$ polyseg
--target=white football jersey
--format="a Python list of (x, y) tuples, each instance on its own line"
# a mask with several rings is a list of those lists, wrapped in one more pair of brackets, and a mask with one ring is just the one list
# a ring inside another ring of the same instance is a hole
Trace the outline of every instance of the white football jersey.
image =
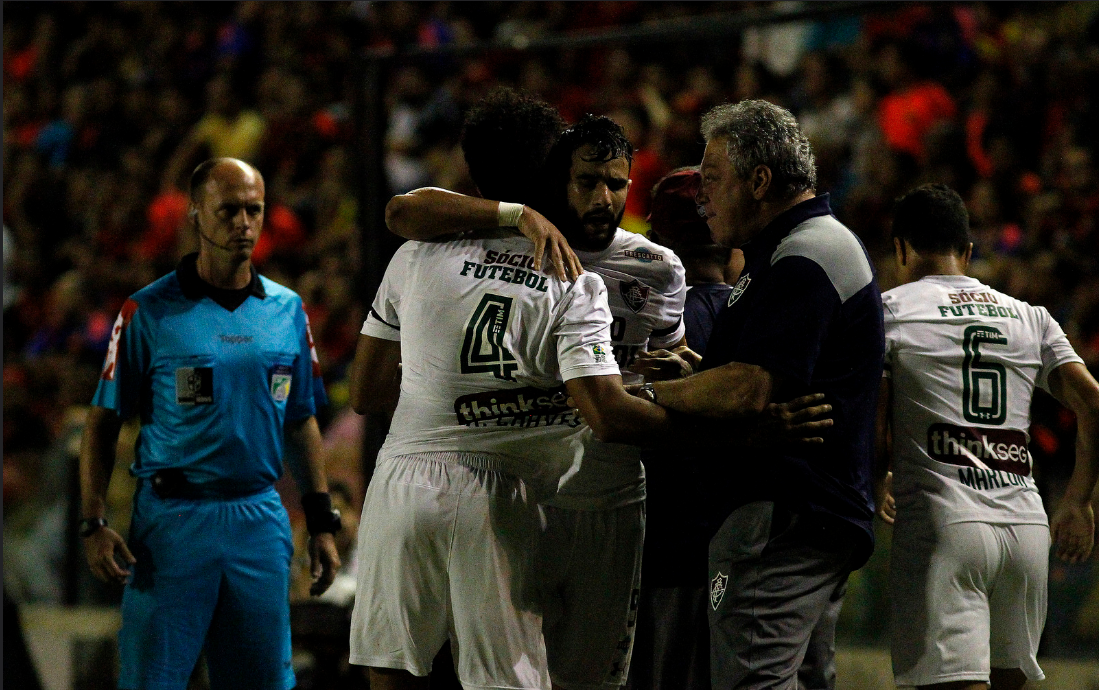
[(502, 456), (505, 470), (530, 482), (547, 494), (555, 491), (559, 477), (575, 464), (582, 449), (581, 434), (586, 429), (561, 384), (575, 377), (619, 374), (610, 347), (610, 315), (603, 283), (589, 273), (570, 284), (533, 269), (533, 244), (524, 238), (509, 234), (442, 243), (409, 241), (400, 247), (390, 263), (361, 333), (401, 343), (402, 374), (400, 400), (379, 459), (415, 452), (448, 451), (476, 452)]
[(932, 520), (937, 524), (972, 521), (1019, 524), (1047, 524), (1047, 518), (1033, 479), (1033, 460), (1028, 450), (1031, 401), (1035, 386), (1048, 390), (1048, 374), (1063, 364), (1082, 361), (1047, 310), (1019, 301), (966, 276), (934, 275), (883, 293), (887, 377), (891, 375), (893, 390), (893, 486), (899, 520)]
[[(640, 235), (619, 228), (608, 247), (600, 252), (575, 251), (585, 270), (602, 278), (606, 288), (612, 317), (611, 334), (612, 349), (625, 383), (641, 383), (642, 377), (626, 370), (642, 351), (672, 346), (683, 338), (685, 331), (682, 316), (686, 293), (685, 274), (681, 262), (673, 252)], [(638, 447), (624, 444), (611, 444), (598, 442), (589, 432), (586, 436), (583, 460), (563, 478), (557, 495), (547, 503), (560, 507), (587, 510), (606, 510), (642, 501), (645, 497), (645, 475)]]

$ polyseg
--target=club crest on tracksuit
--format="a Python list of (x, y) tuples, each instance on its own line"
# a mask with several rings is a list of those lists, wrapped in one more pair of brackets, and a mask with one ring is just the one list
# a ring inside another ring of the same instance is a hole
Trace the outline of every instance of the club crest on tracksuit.
[(730, 306), (736, 302), (746, 290), (752, 278), (748, 275), (744, 275), (738, 280), (730, 294), (727, 303), (727, 307)]
[(712, 608), (716, 611), (725, 594), (728, 580), (728, 575), (724, 575), (719, 571), (715, 577), (711, 580), (710, 587), (710, 601)]
[(636, 313), (640, 313), (646, 304), (648, 299), (650, 288), (636, 279), (627, 282), (620, 282), (619, 287), (621, 296), (624, 302), (630, 309)]

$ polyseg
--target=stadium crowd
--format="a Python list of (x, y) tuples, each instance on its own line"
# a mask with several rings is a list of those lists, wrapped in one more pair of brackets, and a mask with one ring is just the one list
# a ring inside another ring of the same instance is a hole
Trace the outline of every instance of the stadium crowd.
[[(117, 313), (127, 295), (168, 271), (198, 244), (187, 222), (186, 181), (194, 165), (210, 155), (239, 157), (254, 164), (267, 177), (267, 222), (253, 259), (261, 272), (303, 295), (332, 404), (322, 418), (329, 473), (351, 487), (348, 505), (362, 505), (361, 421), (347, 406), (347, 369), (370, 296), (355, 292), (361, 261), (351, 113), (352, 61), (359, 50), (500, 41), (517, 46), (537, 36), (757, 8), (759, 3), (364, 2), (242, 3), (4, 3), (4, 568), (6, 589), (20, 602), (108, 602), (117, 594), (66, 579), (75, 448)], [(623, 126), (637, 149), (624, 228), (646, 232), (650, 188), (668, 171), (701, 160), (700, 115), (719, 103), (760, 97), (791, 109), (815, 146), (821, 190), (830, 192), (837, 216), (860, 236), (876, 262), (882, 289), (893, 287), (889, 226), (893, 199), (919, 183), (944, 181), (963, 194), (974, 224), (974, 276), (1016, 297), (1049, 309), (1093, 372), (1099, 365), (1099, 66), (1099, 9), (1093, 3), (900, 5), (859, 16), (758, 28), (716, 43), (685, 39), (655, 46), (485, 52), (474, 56), (397, 59), (385, 83), (385, 169), (391, 194), (427, 185), (473, 191), (457, 143), (464, 111), (497, 83), (517, 86), (554, 104), (571, 123), (588, 111), (608, 115)], [(1079, 566), (1052, 563), (1047, 650), (1072, 654), (1099, 640), (1099, 571), (1092, 562)], [(1058, 496), (1072, 466), (1073, 417), (1045, 396), (1035, 403), (1032, 443), (1044, 496)], [(880, 592), (859, 598), (855, 584), (844, 616), (866, 634), (881, 633)], [(111, 523), (125, 526), (130, 486), (114, 481), (120, 511)]]

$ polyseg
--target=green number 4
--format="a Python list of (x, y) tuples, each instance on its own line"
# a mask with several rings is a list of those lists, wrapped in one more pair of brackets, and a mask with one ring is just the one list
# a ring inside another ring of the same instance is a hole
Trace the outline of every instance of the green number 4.
[(962, 369), (963, 383), (963, 416), (969, 422), (998, 425), (1003, 424), (1006, 419), (1007, 403), (1007, 374), (1004, 364), (983, 360), (980, 348), (981, 344), (998, 345), (1007, 345), (1008, 341), (996, 327), (980, 325), (966, 327), (964, 332), (963, 345), (964, 357)]
[(483, 298), (467, 324), (462, 348), (460, 365), (462, 373), (491, 373), (497, 378), (510, 381), (516, 381), (512, 374), (518, 367), (513, 355), (503, 344), (503, 339), (510, 321), (512, 310), (512, 298), (487, 293)]

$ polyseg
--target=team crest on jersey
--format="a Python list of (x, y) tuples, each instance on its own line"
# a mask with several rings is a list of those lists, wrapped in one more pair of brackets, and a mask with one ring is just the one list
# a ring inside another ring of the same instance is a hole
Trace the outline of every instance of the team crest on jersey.
[(663, 256), (649, 251), (643, 247), (637, 250), (624, 250), (624, 255), (628, 257), (636, 259), (643, 263), (650, 263), (654, 261), (663, 261)]
[(727, 302), (727, 306), (732, 306), (742, 295), (746, 290), (751, 281), (750, 275), (744, 275), (738, 280), (730, 294)]
[(719, 571), (710, 584), (710, 592), (709, 596), (712, 609), (716, 611), (719, 605), (722, 600), (727, 588), (728, 576), (723, 574)]
[(650, 289), (647, 285), (643, 285), (639, 280), (635, 279), (629, 282), (619, 282), (619, 288), (622, 299), (629, 308), (636, 313), (640, 313), (647, 303)]

